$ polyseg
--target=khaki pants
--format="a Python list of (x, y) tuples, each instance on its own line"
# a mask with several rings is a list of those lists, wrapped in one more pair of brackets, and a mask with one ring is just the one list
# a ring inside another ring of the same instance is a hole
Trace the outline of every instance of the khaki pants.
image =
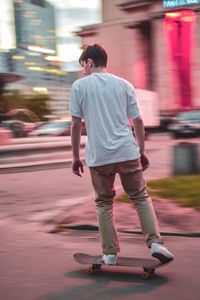
[(140, 159), (117, 163), (96, 167), (90, 167), (90, 170), (93, 186), (96, 193), (96, 209), (99, 226), (99, 230), (102, 241), (103, 254), (110, 254), (120, 252), (119, 242), (115, 226), (113, 214), (113, 199), (116, 195), (114, 185), (115, 175), (118, 173), (120, 177), (123, 188), (133, 202), (138, 214), (140, 220), (140, 224), (148, 247), (150, 247), (152, 242), (162, 243), (157, 220), (151, 200), (146, 190), (146, 185), (143, 176), (142, 166), (141, 166)]

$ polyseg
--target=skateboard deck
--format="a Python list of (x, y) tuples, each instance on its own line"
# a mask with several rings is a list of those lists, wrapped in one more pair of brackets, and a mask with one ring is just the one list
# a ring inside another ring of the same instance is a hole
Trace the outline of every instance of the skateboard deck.
[(87, 269), (87, 271), (90, 275), (94, 275), (97, 271), (100, 271), (102, 266), (117, 267), (123, 266), (124, 267), (133, 267), (142, 268), (143, 270), (142, 277), (144, 278), (148, 278), (154, 273), (155, 269), (159, 268), (169, 263), (162, 263), (155, 259), (138, 258), (128, 257), (119, 257), (118, 256), (116, 265), (105, 265), (103, 261), (102, 260), (102, 254), (101, 256), (99, 255), (95, 256), (83, 253), (74, 253), (72, 256), (75, 261), (80, 264), (92, 265)]

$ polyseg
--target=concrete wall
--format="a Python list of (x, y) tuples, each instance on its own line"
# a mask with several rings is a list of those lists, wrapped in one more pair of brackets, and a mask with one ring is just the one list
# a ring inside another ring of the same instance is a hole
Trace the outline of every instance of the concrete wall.
[(178, 108), (176, 97), (177, 94), (175, 90), (175, 85), (173, 81), (174, 78), (173, 73), (173, 69), (170, 58), (170, 53), (168, 45), (166, 36), (164, 33), (164, 24), (163, 19), (158, 19), (152, 20), (153, 24), (153, 42), (154, 48), (153, 53), (154, 53), (153, 57), (154, 73), (153, 72), (154, 80), (154, 90), (158, 92), (159, 96), (160, 104), (160, 110), (169, 109), (174, 109)]
[[(168, 38), (164, 16), (165, 10), (162, 6), (162, 1), (152, 1), (152, 5), (134, 9), (127, 12), (121, 10), (117, 5), (128, 1), (114, 0), (108, 1), (102, 0), (103, 14), (103, 23), (96, 26), (95, 31), (91, 34), (82, 35), (83, 39), (83, 44), (88, 44), (99, 43), (103, 45), (108, 53), (109, 58), (108, 63), (108, 71), (129, 80), (136, 88), (153, 90), (159, 94), (160, 110), (175, 110), (180, 108), (181, 99), (180, 92), (180, 88), (177, 74), (178, 72), (177, 67), (172, 61), (171, 51)], [(193, 107), (200, 107), (200, 15), (197, 9), (196, 16), (196, 24), (193, 31), (193, 48), (191, 64), (191, 77), (192, 85), (191, 90)], [(143, 23), (151, 25), (151, 29), (150, 42), (141, 31), (141, 27)]]
[(193, 105), (196, 107), (200, 107), (200, 29), (199, 31), (200, 25), (200, 12), (199, 12), (197, 13), (196, 14), (196, 19), (194, 31), (194, 37), (193, 46), (194, 46), (193, 50), (193, 54), (191, 63), (192, 69), (191, 75), (192, 89), (192, 97)]
[(113, 20), (122, 19), (124, 17), (126, 17), (126, 13), (119, 9), (118, 4), (121, 4), (128, 1), (124, 0), (102, 0), (102, 16), (103, 22), (108, 22)]

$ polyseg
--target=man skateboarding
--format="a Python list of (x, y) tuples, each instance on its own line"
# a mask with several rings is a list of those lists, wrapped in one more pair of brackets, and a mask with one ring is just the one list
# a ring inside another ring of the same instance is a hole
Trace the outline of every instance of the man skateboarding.
[[(85, 77), (77, 80), (73, 83), (71, 91), (70, 110), (70, 114), (72, 118), (71, 137), (73, 157), (72, 168), (73, 173), (80, 177), (84, 171), (83, 165), (79, 155), (81, 132), (81, 119), (83, 118), (85, 122), (87, 132), (88, 140), (85, 151), (85, 161), (90, 170), (92, 182), (96, 195), (96, 209), (100, 235), (102, 240), (103, 259), (104, 263), (109, 265), (116, 264), (117, 258), (117, 254), (120, 250), (118, 237), (114, 222), (113, 209), (113, 200), (115, 196), (114, 182), (116, 174), (119, 174), (123, 188), (133, 202), (138, 214), (141, 226), (147, 245), (151, 250), (152, 256), (157, 258), (162, 262), (167, 262), (173, 260), (173, 256), (163, 245), (163, 241), (160, 235), (158, 223), (151, 200), (146, 190), (146, 185), (143, 176), (143, 171), (147, 169), (149, 165), (148, 159), (145, 153), (144, 136), (144, 127), (134, 88), (131, 83), (106, 71), (107, 59), (107, 54), (104, 48), (99, 45), (95, 44), (86, 47), (80, 56), (79, 61), (84, 70)], [(133, 136), (129, 121), (129, 119), (133, 120), (135, 134), (136, 138)]]

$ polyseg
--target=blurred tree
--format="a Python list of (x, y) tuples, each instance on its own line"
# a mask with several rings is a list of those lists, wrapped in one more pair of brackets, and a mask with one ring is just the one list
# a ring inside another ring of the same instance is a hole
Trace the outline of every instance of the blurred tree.
[(5, 90), (4, 95), (2, 95), (1, 107), (3, 112), (6, 113), (11, 110), (16, 109), (27, 109), (31, 111), (37, 115), (40, 120), (44, 120), (43, 119), (45, 115), (50, 115), (51, 111), (48, 104), (50, 100), (49, 96), (47, 95), (40, 95), (26, 96), (21, 94), (19, 90)]
[(14, 90), (10, 91), (11, 90), (5, 90), (3, 95), (2, 96), (2, 101), (1, 103), (3, 110), (4, 113), (7, 113), (9, 110), (17, 108), (25, 108), (25, 100), (24, 96), (22, 96), (18, 90)]
[(7, 106), (7, 103), (3, 97), (4, 97), (5, 87), (8, 83), (12, 83), (17, 81), (23, 79), (24, 77), (18, 74), (12, 73), (4, 73), (0, 72), (0, 117), (0, 121), (4, 118)]
[(39, 95), (28, 97), (26, 99), (26, 108), (30, 110), (36, 114), (39, 118), (41, 120), (43, 120), (45, 115), (51, 115), (51, 111), (48, 104), (50, 100), (49, 96), (47, 95), (37, 94)]

